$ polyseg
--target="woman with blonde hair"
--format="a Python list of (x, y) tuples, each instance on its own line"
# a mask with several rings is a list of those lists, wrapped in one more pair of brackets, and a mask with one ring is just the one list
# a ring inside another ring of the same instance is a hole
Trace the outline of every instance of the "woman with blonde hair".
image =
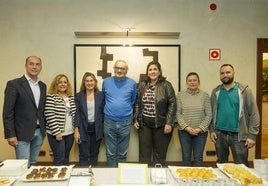
[(80, 92), (76, 94), (76, 100), (77, 112), (75, 120), (75, 142), (79, 144), (79, 165), (82, 166), (90, 166), (88, 165), (96, 166), (98, 161), (98, 157), (100, 145), (103, 137), (103, 128), (104, 116), (103, 112), (104, 106), (104, 95), (99, 89), (97, 85), (97, 80), (94, 74), (87, 71), (84, 75), (81, 83)]
[(76, 110), (75, 100), (72, 92), (72, 88), (69, 80), (67, 76), (63, 74), (58, 74), (53, 80), (50, 86), (48, 94), (46, 98), (45, 111), (45, 116), (47, 123), (47, 128), (46, 126), (48, 137), (48, 141), (53, 153), (54, 159), (52, 164), (58, 166), (61, 165), (69, 165), (69, 156), (74, 140), (74, 121)]

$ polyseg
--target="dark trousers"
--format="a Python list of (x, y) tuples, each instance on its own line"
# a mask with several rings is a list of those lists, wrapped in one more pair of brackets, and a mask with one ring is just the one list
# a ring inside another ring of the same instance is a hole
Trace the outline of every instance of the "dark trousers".
[[(167, 165), (166, 164), (166, 156), (168, 148), (168, 146), (172, 136), (172, 132), (168, 134), (164, 134), (164, 127), (155, 128), (149, 127), (143, 124), (139, 130), (139, 162), (149, 164), (149, 166), (153, 166), (156, 164), (160, 164), (163, 166)], [(151, 161), (151, 157), (153, 154), (153, 161)]]
[(88, 140), (86, 141), (82, 141), (79, 145), (79, 165), (82, 166), (87, 166), (91, 165), (93, 166), (97, 166), (98, 160), (99, 150), (101, 142), (101, 140), (96, 141), (95, 126), (93, 125), (89, 125), (88, 130)]
[(72, 134), (64, 136), (63, 135), (63, 139), (61, 141), (57, 141), (55, 136), (48, 134), (47, 137), (48, 137), (48, 141), (53, 153), (54, 158), (53, 163), (53, 165), (58, 166), (65, 165), (69, 165), (69, 157), (71, 149), (73, 145), (74, 139), (74, 135)]
[(230, 147), (233, 156), (234, 162), (234, 163), (238, 164), (242, 164), (241, 163), (247, 166), (249, 166), (248, 161), (248, 150), (246, 146), (245, 145), (245, 141), (239, 141), (238, 138), (238, 133), (228, 132), (224, 131), (216, 130), (217, 140), (215, 146), (218, 160), (217, 158), (217, 162), (220, 163), (227, 163), (228, 161), (229, 153), (229, 149)]

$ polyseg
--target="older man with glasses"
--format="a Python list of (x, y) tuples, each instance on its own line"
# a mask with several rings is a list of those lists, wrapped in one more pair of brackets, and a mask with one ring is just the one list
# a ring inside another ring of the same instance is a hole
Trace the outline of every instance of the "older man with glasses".
[(122, 60), (117, 60), (114, 65), (114, 76), (106, 78), (103, 82), (102, 89), (105, 96), (104, 117), (104, 132), (106, 151), (107, 161), (107, 165), (112, 167), (116, 167), (120, 162), (125, 162), (129, 145), (129, 142), (133, 110), (133, 106), (136, 100), (137, 91), (136, 82), (132, 79), (126, 76), (128, 70), (128, 66), (126, 61)]

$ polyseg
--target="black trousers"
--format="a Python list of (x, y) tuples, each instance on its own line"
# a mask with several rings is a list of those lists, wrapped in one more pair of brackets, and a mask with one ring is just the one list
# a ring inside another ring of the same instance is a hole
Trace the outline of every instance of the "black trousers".
[[(162, 166), (166, 166), (166, 156), (169, 144), (172, 136), (172, 132), (168, 134), (164, 134), (164, 126), (162, 127), (157, 128), (149, 127), (146, 125), (141, 125), (141, 127), (139, 130), (139, 162), (142, 163), (146, 163), (150, 165), (148, 166), (153, 166), (156, 164), (161, 164)], [(151, 159), (152, 156), (152, 161)]]

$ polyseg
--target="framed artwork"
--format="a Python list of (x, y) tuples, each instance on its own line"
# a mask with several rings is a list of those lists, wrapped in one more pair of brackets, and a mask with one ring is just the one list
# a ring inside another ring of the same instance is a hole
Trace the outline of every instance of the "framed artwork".
[(96, 77), (98, 81), (98, 85), (101, 90), (102, 80), (108, 77), (113, 76), (114, 72), (113, 67), (116, 60), (121, 59), (125, 60), (128, 64), (129, 68), (127, 76), (134, 79), (138, 83), (144, 79), (146, 72), (146, 68), (148, 63), (152, 61), (157, 61), (161, 64), (162, 68), (163, 76), (167, 78), (167, 80), (171, 82), (173, 86), (175, 91), (180, 91), (180, 45), (138, 45), (126, 46), (114, 44), (113, 45), (99, 44), (74, 44), (74, 87), (75, 93), (79, 91), (82, 79), (85, 72), (92, 72)]

